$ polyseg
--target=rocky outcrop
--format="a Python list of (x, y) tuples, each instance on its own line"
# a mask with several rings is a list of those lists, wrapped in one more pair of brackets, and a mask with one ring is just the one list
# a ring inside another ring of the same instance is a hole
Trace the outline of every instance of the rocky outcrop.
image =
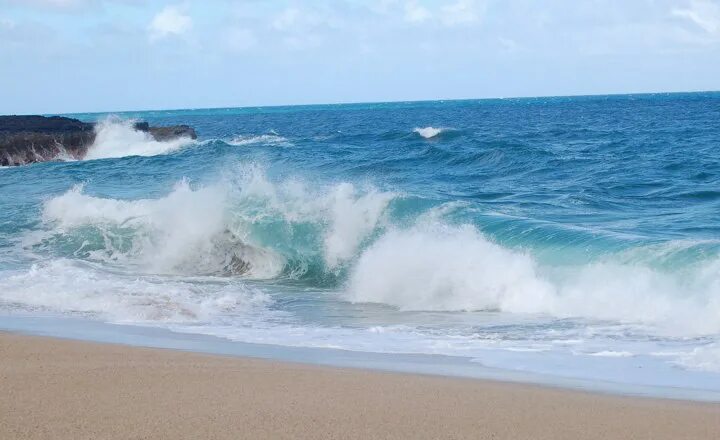
[[(76, 159), (82, 159), (96, 138), (95, 124), (64, 117), (22, 116), (0, 116), (0, 166), (12, 166), (54, 160), (65, 157)], [(186, 125), (163, 127), (152, 127), (146, 122), (135, 123), (135, 129), (149, 133), (152, 137), (159, 141), (165, 141), (185, 137), (197, 139), (194, 129)]]
[(184, 137), (195, 139), (197, 138), (195, 130), (187, 125), (183, 125), (160, 127), (152, 127), (146, 122), (139, 122), (134, 124), (134, 128), (139, 131), (147, 132), (152, 135), (155, 140), (160, 141), (166, 141)]

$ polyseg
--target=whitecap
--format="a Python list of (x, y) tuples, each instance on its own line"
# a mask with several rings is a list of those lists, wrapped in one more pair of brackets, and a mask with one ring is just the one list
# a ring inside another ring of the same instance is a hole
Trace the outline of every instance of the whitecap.
[(290, 146), (291, 144), (287, 138), (274, 134), (265, 134), (261, 135), (239, 135), (225, 142), (228, 144), (234, 146), (246, 146), (262, 144), (263, 145)]
[(436, 138), (435, 137), (448, 130), (444, 128), (439, 128), (428, 126), (429, 127), (415, 128), (413, 131), (418, 134), (422, 137), (426, 139)]
[(109, 158), (117, 158), (129, 156), (152, 156), (170, 153), (195, 142), (188, 137), (182, 137), (166, 141), (157, 141), (149, 133), (134, 129), (134, 120), (126, 120), (115, 117), (109, 117), (99, 122), (95, 127), (96, 135), (94, 142), (89, 148), (84, 158), (86, 160)]
[(407, 311), (496, 311), (545, 315), (563, 318), (580, 318), (637, 324), (652, 327), (655, 334), (676, 335), (699, 335), (720, 333), (720, 259), (711, 259), (678, 271), (659, 270), (648, 265), (609, 260), (574, 266), (543, 266), (528, 252), (502, 246), (492, 241), (471, 225), (454, 226), (437, 222), (417, 225), (408, 229), (391, 229), (361, 253), (351, 271), (346, 290), (346, 297), (353, 302), (384, 303)]

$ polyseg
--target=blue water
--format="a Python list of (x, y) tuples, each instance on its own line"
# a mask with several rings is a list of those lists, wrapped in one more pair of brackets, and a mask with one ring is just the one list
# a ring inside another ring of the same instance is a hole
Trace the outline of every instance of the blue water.
[[(97, 139), (85, 161), (61, 161), (0, 170), (0, 312), (8, 316), (43, 316), (161, 328), (183, 335), (204, 335), (244, 343), (402, 355), (442, 355), (470, 361), (479, 368), (609, 383), (720, 392), (720, 93), (677, 94), (396, 103), (169, 111), (72, 115), (81, 119), (101, 121)], [(157, 143), (132, 130), (131, 119), (143, 119), (155, 125), (188, 124), (196, 128), (199, 140)]]

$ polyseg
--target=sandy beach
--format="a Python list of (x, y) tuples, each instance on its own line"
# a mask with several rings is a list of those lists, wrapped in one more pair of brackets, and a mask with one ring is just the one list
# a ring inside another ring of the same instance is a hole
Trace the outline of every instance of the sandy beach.
[(390, 439), (394, 438), (437, 439), (720, 439), (720, 405), (678, 401), (611, 396), (517, 384), (311, 366), (254, 359), (222, 357), (173, 351), (5, 334), (0, 334), (0, 436), (4, 439), (296, 439)]

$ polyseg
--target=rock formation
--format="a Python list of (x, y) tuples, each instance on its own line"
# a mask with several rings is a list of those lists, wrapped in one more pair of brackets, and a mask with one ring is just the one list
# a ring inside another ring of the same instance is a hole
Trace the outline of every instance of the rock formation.
[[(82, 159), (94, 142), (96, 134), (95, 124), (83, 122), (75, 119), (56, 116), (51, 117), (35, 116), (0, 116), (0, 166), (8, 166), (21, 165), (58, 159), (64, 156), (76, 159)], [(183, 137), (197, 139), (194, 129), (186, 125), (163, 127), (151, 127), (147, 122), (139, 122), (134, 125), (135, 130), (147, 132), (158, 141), (165, 141)]]

